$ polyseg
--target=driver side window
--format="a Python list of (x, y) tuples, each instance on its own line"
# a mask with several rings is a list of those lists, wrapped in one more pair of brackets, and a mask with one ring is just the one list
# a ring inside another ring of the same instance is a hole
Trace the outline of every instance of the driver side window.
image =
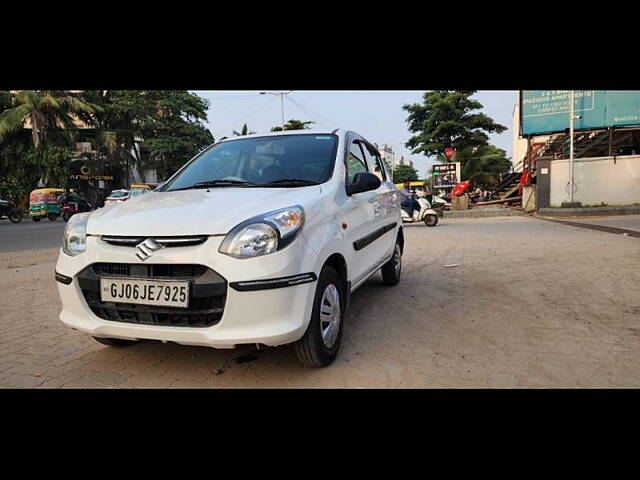
[(352, 141), (350, 147), (347, 159), (347, 183), (354, 183), (356, 174), (364, 172), (368, 172), (364, 154), (360, 142), (356, 140), (357, 141)]

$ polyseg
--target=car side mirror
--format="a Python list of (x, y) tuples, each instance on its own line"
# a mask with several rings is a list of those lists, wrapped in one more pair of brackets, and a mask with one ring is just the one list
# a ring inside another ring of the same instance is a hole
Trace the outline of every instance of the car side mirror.
[(346, 189), (348, 197), (354, 194), (361, 193), (378, 189), (381, 185), (381, 181), (377, 176), (372, 173), (366, 172), (361, 172), (355, 175), (353, 183), (347, 185)]

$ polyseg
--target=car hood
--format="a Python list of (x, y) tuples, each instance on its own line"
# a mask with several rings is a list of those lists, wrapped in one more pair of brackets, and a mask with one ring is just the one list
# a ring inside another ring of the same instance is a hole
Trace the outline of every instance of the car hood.
[(319, 186), (298, 188), (219, 188), (166, 192), (152, 192), (115, 204), (108, 205), (93, 212), (88, 219), (87, 233), (93, 235), (138, 236), (155, 236), (208, 235), (225, 234), (238, 224), (252, 217), (278, 209), (296, 205), (306, 206), (323, 191)]

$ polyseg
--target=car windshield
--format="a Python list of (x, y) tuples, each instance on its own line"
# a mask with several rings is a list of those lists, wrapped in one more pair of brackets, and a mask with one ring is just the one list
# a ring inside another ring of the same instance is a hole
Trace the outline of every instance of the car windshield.
[(240, 139), (217, 144), (194, 159), (187, 166), (165, 185), (163, 191), (173, 191), (181, 189), (232, 186), (257, 187), (295, 187), (325, 183), (332, 174), (337, 145), (337, 136), (332, 134), (298, 134)]

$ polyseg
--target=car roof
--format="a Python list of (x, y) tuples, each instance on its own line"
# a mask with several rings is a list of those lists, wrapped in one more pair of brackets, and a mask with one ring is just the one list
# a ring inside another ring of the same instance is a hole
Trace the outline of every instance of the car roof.
[(216, 143), (219, 143), (240, 140), (250, 138), (271, 137), (275, 136), (294, 135), (328, 135), (335, 134), (339, 135), (345, 132), (341, 129), (304, 129), (302, 130), (291, 130), (275, 132), (271, 132), (262, 134), (256, 134), (226, 138)]

